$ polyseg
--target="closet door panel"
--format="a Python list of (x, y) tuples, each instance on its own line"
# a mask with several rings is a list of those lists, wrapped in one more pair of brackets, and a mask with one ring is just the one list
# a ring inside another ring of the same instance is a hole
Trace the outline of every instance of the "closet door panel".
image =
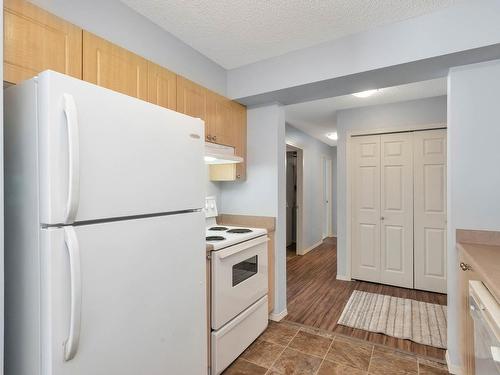
[(414, 202), (415, 218), (414, 228), (415, 244), (415, 288), (437, 292), (446, 293), (446, 280), (447, 276), (446, 265), (446, 129), (415, 132), (414, 137), (414, 190), (415, 198)]
[(396, 134), (386, 134), (381, 136), (380, 148), (381, 152), (381, 213), (380, 217), (381, 233), (381, 266), (380, 279), (382, 283), (410, 288), (413, 288), (413, 154), (412, 133), (398, 133)]
[(352, 142), (351, 160), (353, 167), (352, 190), (352, 206), (353, 210), (352, 221), (352, 278), (375, 282), (380, 282), (380, 136), (353, 137)]

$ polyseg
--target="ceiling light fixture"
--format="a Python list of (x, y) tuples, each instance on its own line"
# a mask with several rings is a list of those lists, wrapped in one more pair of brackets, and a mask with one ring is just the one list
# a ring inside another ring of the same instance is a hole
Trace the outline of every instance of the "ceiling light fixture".
[(373, 90), (368, 90), (356, 93), (353, 93), (352, 95), (359, 98), (365, 98), (371, 96), (379, 91), (378, 89), (371, 89)]
[(332, 133), (327, 133), (326, 136), (328, 138), (335, 141), (338, 140), (338, 136), (337, 132), (330, 132)]

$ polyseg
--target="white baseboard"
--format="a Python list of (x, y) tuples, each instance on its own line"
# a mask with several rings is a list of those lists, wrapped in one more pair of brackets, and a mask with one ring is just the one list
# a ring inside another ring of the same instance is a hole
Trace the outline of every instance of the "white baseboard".
[(278, 322), (282, 320), (288, 313), (287, 314), (287, 309), (284, 309), (283, 311), (279, 313), (275, 313), (273, 312), (269, 314), (269, 319), (273, 321)]
[(351, 278), (349, 276), (341, 275), (337, 275), (336, 278), (338, 280), (347, 281), (351, 281)]
[(301, 250), (297, 251), (297, 254), (300, 255), (304, 255), (315, 248), (323, 243), (323, 239), (315, 244), (303, 250)]
[(446, 352), (445, 357), (448, 370), (451, 374), (458, 375), (462, 375), (462, 368), (459, 366), (455, 365), (451, 363), (449, 357), (449, 353), (447, 349)]

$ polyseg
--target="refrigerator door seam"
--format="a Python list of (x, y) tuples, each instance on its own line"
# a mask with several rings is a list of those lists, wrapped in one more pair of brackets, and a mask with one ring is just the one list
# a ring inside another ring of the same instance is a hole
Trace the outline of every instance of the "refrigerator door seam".
[(42, 224), (41, 227), (44, 228), (58, 228), (78, 226), (92, 225), (96, 224), (123, 221), (143, 219), (164, 216), (178, 215), (183, 214), (196, 212), (200, 212), (203, 210), (201, 208), (193, 209), (161, 213), (150, 214), (129, 216), (110, 218), (84, 221), (76, 222), (68, 224), (61, 223), (53, 224)]

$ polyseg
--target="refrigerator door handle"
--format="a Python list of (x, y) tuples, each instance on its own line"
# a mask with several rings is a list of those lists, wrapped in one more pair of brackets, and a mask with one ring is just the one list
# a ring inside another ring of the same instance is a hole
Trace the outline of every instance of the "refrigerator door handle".
[(79, 140), (78, 117), (77, 110), (74, 98), (71, 94), (63, 93), (64, 103), (64, 111), (67, 122), (68, 146), (68, 163), (69, 167), (68, 176), (68, 192), (66, 210), (66, 216), (65, 223), (69, 224), (73, 223), (78, 209), (79, 197)]
[(76, 233), (73, 227), (64, 227), (64, 240), (69, 254), (70, 272), (70, 281), (71, 297), (70, 302), (71, 306), (70, 313), (70, 324), (68, 337), (64, 344), (64, 357), (65, 361), (69, 361), (74, 358), (77, 352), (79, 344), (81, 324), (82, 287), (81, 277), (80, 254), (78, 241)]

